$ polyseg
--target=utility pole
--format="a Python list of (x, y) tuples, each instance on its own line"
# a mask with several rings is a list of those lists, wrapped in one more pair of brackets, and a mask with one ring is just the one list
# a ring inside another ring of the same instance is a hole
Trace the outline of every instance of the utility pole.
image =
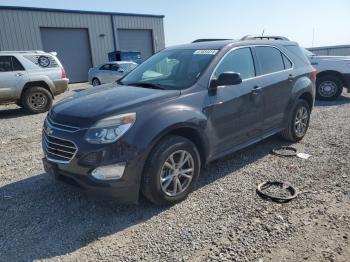
[(262, 36), (264, 36), (265, 30), (266, 29), (263, 29), (261, 37)]

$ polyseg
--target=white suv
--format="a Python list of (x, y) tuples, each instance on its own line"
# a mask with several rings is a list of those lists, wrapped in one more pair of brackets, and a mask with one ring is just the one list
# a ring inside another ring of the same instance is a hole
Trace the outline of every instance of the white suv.
[(0, 51), (0, 104), (4, 104), (15, 103), (33, 113), (40, 113), (48, 111), (51, 107), (54, 96), (62, 93), (67, 90), (69, 81), (62, 65), (54, 53), (47, 53), (40, 51)]
[(348, 92), (350, 92), (350, 56), (319, 56), (314, 54), (304, 48), (304, 52), (308, 57), (313, 67), (315, 67), (317, 71), (316, 91), (316, 98), (323, 100), (334, 100), (338, 98), (341, 94), (343, 90), (343, 87), (347, 88)]

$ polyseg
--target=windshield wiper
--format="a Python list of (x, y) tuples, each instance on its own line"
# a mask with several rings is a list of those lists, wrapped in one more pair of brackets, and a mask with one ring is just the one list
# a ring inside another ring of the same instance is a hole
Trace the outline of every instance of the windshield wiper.
[(134, 83), (127, 83), (126, 85), (130, 86), (134, 86), (148, 88), (164, 90), (166, 89), (161, 85), (153, 83), (147, 82), (136, 82)]

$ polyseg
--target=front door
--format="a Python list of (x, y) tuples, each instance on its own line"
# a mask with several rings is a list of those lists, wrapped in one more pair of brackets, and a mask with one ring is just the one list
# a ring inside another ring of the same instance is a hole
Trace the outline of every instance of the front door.
[(257, 82), (254, 61), (251, 50), (249, 47), (232, 50), (222, 59), (214, 73), (214, 79), (224, 72), (235, 72), (240, 74), (243, 81), (241, 84), (233, 86), (224, 86), (218, 87), (215, 94), (210, 96), (210, 106), (209, 115), (210, 121), (216, 142), (214, 146), (214, 154), (219, 154), (229, 150), (234, 147), (249, 141), (250, 139), (258, 138), (262, 131), (262, 111), (263, 103), (261, 89)]

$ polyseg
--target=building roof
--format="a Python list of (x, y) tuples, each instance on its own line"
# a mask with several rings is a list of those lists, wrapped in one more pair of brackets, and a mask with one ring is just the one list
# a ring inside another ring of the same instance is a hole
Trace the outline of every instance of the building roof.
[(309, 50), (316, 50), (329, 49), (333, 49), (346, 48), (350, 48), (350, 45), (333, 45), (335, 46), (330, 46), (316, 47), (312, 47), (306, 48)]
[(31, 11), (52, 12), (70, 13), (87, 14), (113, 15), (126, 16), (148, 17), (164, 18), (166, 16), (162, 15), (145, 14), (125, 13), (114, 12), (94, 11), (76, 10), (58, 9), (46, 8), (30, 7), (10, 6), (0, 6), (0, 10), (12, 10)]

